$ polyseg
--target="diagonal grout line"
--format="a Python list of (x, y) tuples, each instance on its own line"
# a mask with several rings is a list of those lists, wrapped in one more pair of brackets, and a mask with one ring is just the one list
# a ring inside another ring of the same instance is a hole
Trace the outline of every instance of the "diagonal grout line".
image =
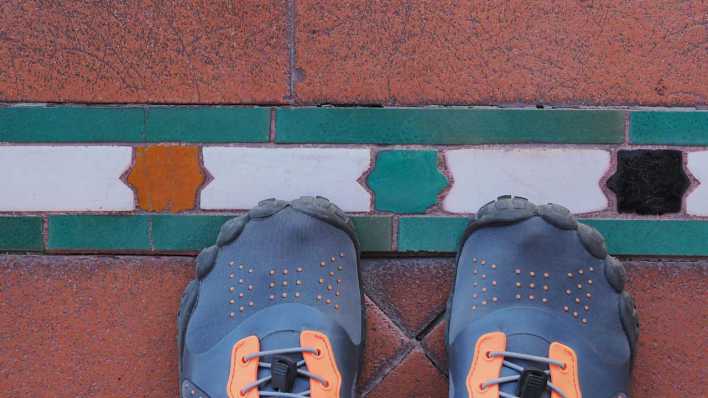
[(416, 340), (421, 341), (430, 334), (435, 327), (440, 323), (444, 321), (447, 309), (446, 307), (445, 309), (434, 317), (429, 323), (425, 325), (415, 337)]
[(423, 348), (423, 352), (425, 356), (431, 363), (445, 378), (449, 379), (449, 375), (448, 370), (441, 368), (437, 362), (433, 357), (431, 357), (429, 352)]
[(381, 367), (375, 376), (364, 386), (360, 389), (360, 396), (365, 397), (372, 391), (382, 382), (384, 381), (387, 376), (399, 366), (400, 366), (405, 359), (417, 346), (413, 340), (409, 340), (396, 356), (392, 357), (385, 365)]

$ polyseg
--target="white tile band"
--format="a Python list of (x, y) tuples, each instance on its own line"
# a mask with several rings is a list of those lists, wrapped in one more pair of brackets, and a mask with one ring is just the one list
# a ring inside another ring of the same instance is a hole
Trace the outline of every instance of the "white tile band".
[(0, 150), (0, 211), (111, 211), (134, 210), (134, 192), (120, 180), (121, 175), (130, 167), (132, 156), (132, 148), (112, 146), (2, 146)]
[(370, 211), (371, 197), (358, 180), (370, 165), (370, 151), (365, 149), (319, 148), (249, 148), (227, 147), (204, 147), (203, 154), (205, 167), (214, 179), (201, 192), (201, 207), (205, 209), (250, 209), (261, 200), (272, 197), (285, 200), (294, 199), (303, 195), (318, 195), (327, 197), (345, 211)]
[(688, 160), (687, 165), (688, 169), (695, 178), (699, 180), (700, 184), (686, 199), (687, 213), (694, 215), (699, 215), (704, 216), (708, 215), (708, 151), (702, 151), (698, 152), (692, 152), (688, 153)]
[(579, 149), (508, 148), (510, 149), (469, 149), (451, 150), (446, 152), (447, 166), (455, 182), (443, 203), (445, 210), (457, 213), (474, 213), (483, 205), (501, 195), (508, 194), (525, 197), (538, 204), (552, 202), (565, 206), (575, 213), (580, 213), (604, 210), (608, 205), (607, 199), (600, 186), (600, 181), (610, 167), (610, 152), (603, 150)]

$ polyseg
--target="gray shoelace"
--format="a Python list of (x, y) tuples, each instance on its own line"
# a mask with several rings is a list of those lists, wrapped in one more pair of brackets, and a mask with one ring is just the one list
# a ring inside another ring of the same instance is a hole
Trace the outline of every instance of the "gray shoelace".
[[(481, 388), (484, 389), (490, 386), (495, 385), (518, 381), (525, 369), (522, 367), (506, 360), (506, 358), (518, 359), (547, 364), (550, 366), (558, 366), (564, 369), (567, 365), (560, 361), (545, 357), (544, 357), (506, 351), (500, 352), (493, 351), (486, 354), (490, 357), (501, 357), (505, 358), (502, 364), (506, 367), (519, 372), (519, 375), (507, 376), (491, 379), (481, 384)], [(547, 383), (548, 388), (558, 394), (563, 398), (567, 398), (566, 394), (561, 390), (549, 381)], [(499, 396), (502, 398), (519, 398), (518, 396), (499, 391)], [(548, 370), (546, 373), (550, 373)]]
[[(312, 348), (294, 347), (296, 348), (288, 348), (263, 351), (250, 354), (244, 357), (244, 361), (248, 362), (253, 359), (275, 355), (290, 354), (296, 354), (307, 353), (318, 354), (318, 349)], [(310, 391), (309, 390), (298, 393), (267, 391), (258, 392), (261, 397), (303, 398), (310, 396)], [(305, 365), (305, 360), (301, 360), (297, 362), (297, 368), (298, 375), (312, 379), (326, 386), (328, 383), (323, 378), (308, 371), (300, 368)], [(272, 376), (267, 376), (243, 387), (239, 392), (244, 395), (253, 388), (259, 388), (271, 380)], [(259, 367), (270, 369), (271, 363), (259, 362)]]

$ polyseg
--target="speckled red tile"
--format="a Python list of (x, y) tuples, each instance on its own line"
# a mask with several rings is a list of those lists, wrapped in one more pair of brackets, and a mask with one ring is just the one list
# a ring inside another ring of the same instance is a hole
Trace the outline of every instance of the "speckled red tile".
[[(635, 298), (639, 311), (641, 329), (633, 376), (633, 394), (638, 397), (708, 396), (708, 389), (703, 381), (708, 375), (703, 365), (706, 348), (705, 319), (708, 319), (708, 297), (705, 293), (708, 288), (708, 265), (705, 261), (691, 262), (665, 262), (653, 260), (627, 263), (629, 278), (627, 288)], [(441, 322), (423, 338), (422, 344), (429, 356), (444, 370), (447, 366), (444, 333), (445, 323)], [(683, 365), (675, 366), (679, 362)]]
[(708, 3), (700, 1), (670, 2), (603, 2), (585, 1), (563, 2), (548, 0), (532, 2), (521, 0), (472, 1), (432, 0), (414, 2), (399, 0), (376, 5), (356, 0), (330, 1), (297, 1), (296, 64), (299, 80), (294, 87), (299, 102), (308, 103), (461, 104), (498, 104), (505, 103), (691, 105), (708, 103), (708, 84), (705, 16), (708, 11)]
[(360, 389), (364, 389), (377, 379), (384, 372), (390, 367), (392, 367), (397, 359), (411, 343), (403, 334), (367, 296), (365, 299), (366, 313), (366, 341), (362, 369), (359, 378)]
[(289, 90), (287, 31), (287, 2), (277, 0), (232, 2), (170, 1), (143, 0), (124, 2), (49, 2), (12, 0), (0, 3), (0, 101), (84, 102), (217, 103), (282, 103)]
[(708, 350), (708, 333), (706, 327), (708, 315), (708, 265), (704, 262), (683, 262), (679, 263), (665, 262), (635, 262), (628, 265), (629, 281), (627, 288), (635, 298), (639, 312), (640, 328), (639, 345), (633, 375), (633, 394), (638, 397), (657, 397), (708, 396), (708, 386), (705, 382), (708, 377), (708, 369), (705, 365), (705, 357)]
[(193, 276), (193, 259), (188, 257), (0, 256), (0, 331), (0, 376), (3, 396), (46, 398), (66, 397), (176, 397), (178, 393), (176, 331), (175, 322), (181, 293), (189, 278)]
[(395, 322), (402, 326), (406, 334), (411, 337), (417, 336), (429, 324), (444, 311), (452, 283), (453, 269), (450, 259), (431, 259), (398, 258), (382, 260), (368, 260), (364, 262), (363, 285), (370, 298)]
[[(182, 289), (193, 275), (193, 257), (101, 256), (38, 256), (0, 255), (0, 374), (4, 396), (51, 398), (59, 396), (94, 397), (177, 397), (177, 356), (175, 344), (175, 318)], [(630, 262), (628, 288), (636, 298), (642, 327), (633, 378), (634, 397), (707, 396), (705, 360), (706, 342), (705, 321), (708, 317), (708, 264), (705, 260), (668, 262), (654, 259)], [(414, 342), (406, 339), (372, 301), (367, 300), (368, 342), (362, 381), (369, 397), (446, 397), (446, 380), (430, 359), (441, 369), (444, 355), (444, 322), (440, 322), (422, 337), (422, 347), (415, 348), (399, 362), (399, 358)], [(401, 264), (415, 264), (421, 274), (426, 267), (452, 266), (453, 259), (406, 259)], [(363, 278), (382, 277), (372, 267), (386, 267), (383, 260), (367, 260)], [(398, 287), (410, 290), (417, 285), (409, 280)]]
[(448, 396), (448, 387), (446, 378), (437, 370), (421, 350), (415, 349), (402, 361), (400, 365), (390, 372), (370, 393), (365, 396), (368, 398), (388, 398), (395, 397), (418, 398), (443, 398)]
[(447, 353), (445, 343), (447, 327), (447, 323), (444, 319), (433, 327), (426, 336), (424, 336), (421, 342), (422, 346), (426, 353), (436, 365), (440, 369), (447, 372), (448, 368), (448, 364)]

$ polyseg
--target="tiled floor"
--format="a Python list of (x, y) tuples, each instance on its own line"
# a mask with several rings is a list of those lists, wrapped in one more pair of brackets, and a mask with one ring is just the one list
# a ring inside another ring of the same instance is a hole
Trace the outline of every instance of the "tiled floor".
[[(3, 381), (3, 395), (42, 397), (72, 396), (81, 397), (114, 397), (119, 396), (164, 397), (177, 396), (175, 333), (175, 318), (181, 290), (193, 274), (193, 257), (97, 256), (32, 256), (0, 255), (0, 377)], [(363, 282), (367, 296), (367, 344), (360, 386), (361, 395), (369, 397), (447, 397), (447, 386), (442, 315), (453, 274), (453, 258), (371, 258), (363, 261)], [(638, 397), (706, 396), (704, 357), (705, 347), (704, 322), (708, 317), (708, 299), (704, 293), (708, 272), (708, 262), (637, 260), (628, 262), (629, 290), (636, 296), (643, 328), (634, 373), (634, 394)]]

